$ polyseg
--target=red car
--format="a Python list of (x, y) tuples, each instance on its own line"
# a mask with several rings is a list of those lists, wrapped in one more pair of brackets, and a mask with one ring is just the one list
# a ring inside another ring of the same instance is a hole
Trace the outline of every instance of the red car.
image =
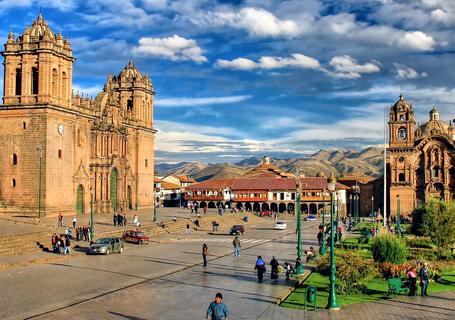
[(148, 244), (150, 240), (150, 238), (140, 231), (136, 230), (126, 230), (123, 234), (122, 239), (126, 242), (131, 242), (139, 244)]

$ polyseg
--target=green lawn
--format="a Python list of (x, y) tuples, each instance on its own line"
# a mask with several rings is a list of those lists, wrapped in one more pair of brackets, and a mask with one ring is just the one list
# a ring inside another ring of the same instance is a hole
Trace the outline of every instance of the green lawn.
[[(282, 307), (298, 309), (303, 309), (304, 303), (305, 288), (310, 285), (316, 287), (317, 291), (317, 308), (325, 308), (328, 300), (328, 293), (329, 281), (328, 277), (324, 276), (317, 272), (313, 272), (301, 287), (295, 290), (281, 305)], [(375, 278), (365, 283), (369, 291), (369, 294), (345, 295), (337, 295), (337, 301), (340, 306), (344, 306), (352, 304), (371, 302), (382, 300), (387, 298), (387, 293), (388, 289), (386, 280)], [(438, 282), (431, 282), (428, 289), (428, 293), (430, 294), (444, 291), (455, 290), (455, 270), (452, 270), (444, 274)], [(421, 290), (419, 286), (417, 290)]]

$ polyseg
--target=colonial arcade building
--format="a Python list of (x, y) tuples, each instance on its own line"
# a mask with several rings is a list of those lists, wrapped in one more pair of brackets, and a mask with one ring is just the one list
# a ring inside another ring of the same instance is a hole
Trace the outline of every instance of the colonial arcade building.
[(57, 214), (61, 212), (69, 214), (88, 212), (91, 195), (95, 212), (109, 212), (113, 210), (153, 206), (154, 157), (153, 100), (154, 92), (150, 77), (141, 74), (131, 60), (117, 76), (109, 75), (103, 91), (93, 99), (72, 93), (73, 56), (69, 40), (63, 38), (61, 33), (55, 34), (41, 15), (17, 37), (10, 33), (2, 53), (4, 60), (4, 90), (3, 103), (0, 107), (0, 212), (37, 214), (40, 205), (42, 214)]
[(429, 120), (415, 128), (415, 122), (414, 111), (411, 104), (400, 95), (399, 100), (390, 108), (388, 161), (388, 170), (390, 213), (395, 216), (399, 202), (401, 213), (405, 215), (411, 213), (414, 208), (434, 197), (446, 200), (455, 198), (455, 156), (454, 129), (451, 123), (447, 123), (441, 120), (438, 112), (434, 107), (429, 113)]

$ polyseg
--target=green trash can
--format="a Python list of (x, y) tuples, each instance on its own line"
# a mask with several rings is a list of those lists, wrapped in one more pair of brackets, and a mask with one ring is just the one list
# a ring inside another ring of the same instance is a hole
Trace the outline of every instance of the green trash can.
[(305, 290), (305, 299), (304, 308), (306, 311), (306, 307), (307, 303), (311, 305), (313, 305), (313, 309), (316, 310), (316, 305), (317, 289), (313, 286), (308, 286)]

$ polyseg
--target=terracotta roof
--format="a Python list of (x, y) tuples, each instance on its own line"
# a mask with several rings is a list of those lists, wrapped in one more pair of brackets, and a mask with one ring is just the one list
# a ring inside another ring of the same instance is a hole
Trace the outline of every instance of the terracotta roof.
[(156, 177), (154, 177), (154, 183), (161, 182), (162, 180)]
[(263, 163), (244, 174), (244, 177), (255, 177), (262, 176), (266, 174), (270, 176), (276, 176), (285, 175), (283, 171), (276, 166), (272, 164), (268, 163)]
[(190, 186), (185, 187), (185, 190), (196, 190), (217, 189), (223, 189), (227, 187), (231, 187), (235, 179), (210, 179), (212, 180), (207, 180), (202, 182), (196, 183), (195, 183)]
[[(300, 178), (301, 188), (303, 190), (322, 190), (326, 189), (327, 191), (328, 187), (327, 178), (321, 177), (302, 177), (304, 178)], [(345, 190), (349, 189), (348, 187), (338, 182), (337, 181), (336, 188), (338, 189)]]
[(284, 178), (247, 178), (243, 179), (236, 179), (233, 184), (232, 189), (235, 190), (292, 190), (296, 188), (296, 184), (294, 179)]
[(191, 178), (186, 175), (176, 175), (175, 177), (179, 179), (181, 183), (182, 182), (192, 183), (196, 182), (195, 180)]
[(168, 182), (163, 180), (162, 182), (161, 180), (161, 189), (165, 189), (170, 190), (180, 189), (180, 186), (176, 184)]

